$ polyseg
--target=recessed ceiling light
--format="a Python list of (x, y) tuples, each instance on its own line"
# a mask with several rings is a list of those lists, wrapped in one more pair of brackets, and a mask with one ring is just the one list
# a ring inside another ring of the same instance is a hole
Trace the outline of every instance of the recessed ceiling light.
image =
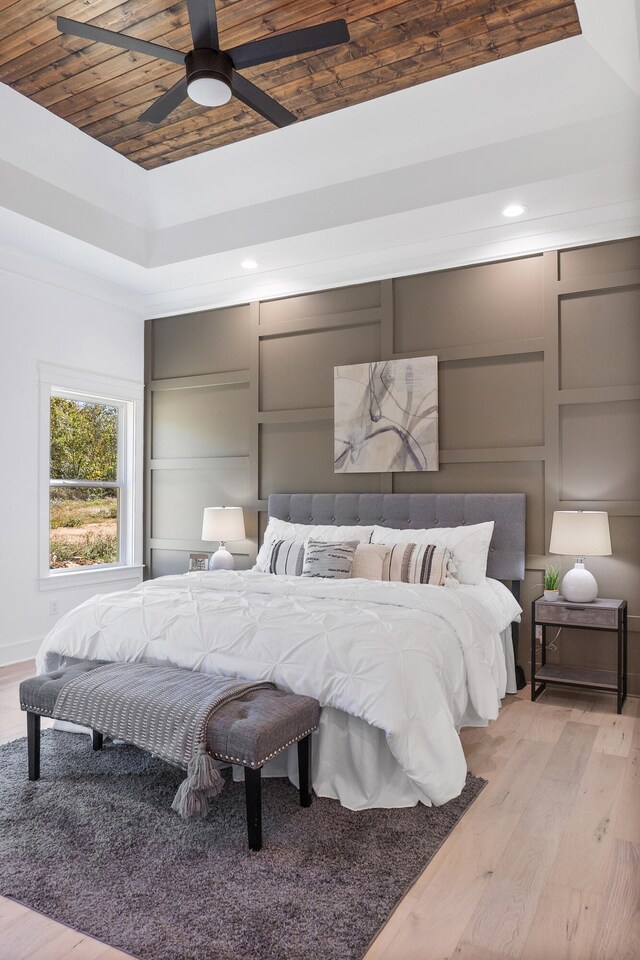
[(254, 269), (258, 267), (258, 263), (252, 259), (246, 259), (241, 262), (241, 267), (248, 270)]
[(524, 205), (516, 203), (508, 205), (504, 208), (502, 212), (503, 216), (512, 218), (520, 216), (526, 212), (528, 208)]

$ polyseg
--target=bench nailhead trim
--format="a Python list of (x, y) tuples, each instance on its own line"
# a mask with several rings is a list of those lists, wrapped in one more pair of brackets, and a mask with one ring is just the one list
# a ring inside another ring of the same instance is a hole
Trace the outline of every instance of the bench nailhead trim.
[(319, 728), (314, 726), (292, 739), (260, 761), (253, 761), (250, 763), (240, 758), (219, 754), (213, 754), (218, 759), (225, 760), (229, 762), (241, 764), (245, 766), (260, 767), (293, 744), (303, 739)]

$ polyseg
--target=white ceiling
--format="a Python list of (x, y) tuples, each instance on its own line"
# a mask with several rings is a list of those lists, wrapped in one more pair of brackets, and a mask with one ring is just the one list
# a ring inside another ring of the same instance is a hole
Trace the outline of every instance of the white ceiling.
[[(147, 172), (0, 83), (0, 264), (27, 270), (26, 252), (39, 258), (38, 270), (120, 302), (134, 303), (138, 315), (151, 316), (287, 294), (640, 233), (640, 62), (638, 36), (639, 0), (576, 0), (584, 35), (467, 71)], [(514, 222), (503, 219), (501, 209), (514, 199), (529, 206), (526, 215)], [(239, 263), (249, 255), (260, 265), (249, 274)]]

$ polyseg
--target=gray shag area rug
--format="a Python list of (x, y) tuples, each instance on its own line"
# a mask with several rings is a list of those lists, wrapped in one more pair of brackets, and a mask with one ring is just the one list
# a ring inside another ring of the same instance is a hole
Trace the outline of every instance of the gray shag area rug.
[(299, 807), (297, 790), (286, 780), (263, 778), (263, 851), (254, 854), (247, 850), (244, 785), (229, 778), (205, 821), (183, 822), (169, 807), (184, 773), (133, 747), (108, 743), (100, 754), (92, 752), (89, 737), (48, 730), (42, 734), (42, 779), (34, 784), (27, 780), (26, 740), (18, 740), (0, 747), (0, 893), (143, 960), (354, 960), (363, 956), (372, 939), (483, 787), (485, 781), (469, 776), (462, 795), (444, 806), (352, 812), (330, 799), (316, 798), (309, 810)]

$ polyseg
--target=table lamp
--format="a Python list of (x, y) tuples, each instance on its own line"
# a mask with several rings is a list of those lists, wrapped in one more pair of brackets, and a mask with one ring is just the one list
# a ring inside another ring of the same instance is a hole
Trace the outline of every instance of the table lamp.
[(244, 540), (246, 536), (242, 507), (208, 507), (204, 509), (202, 531), (202, 540), (209, 541), (219, 541), (219, 549), (211, 555), (208, 566), (210, 570), (226, 569), (230, 570), (234, 569), (234, 559), (232, 555), (226, 548), (226, 542)]
[(590, 602), (596, 599), (598, 587), (595, 578), (584, 566), (584, 556), (603, 556), (612, 554), (608, 518), (608, 514), (603, 511), (555, 511), (553, 517), (549, 553), (572, 555), (576, 558), (575, 566), (568, 571), (562, 582), (561, 591), (563, 598), (571, 602)]

